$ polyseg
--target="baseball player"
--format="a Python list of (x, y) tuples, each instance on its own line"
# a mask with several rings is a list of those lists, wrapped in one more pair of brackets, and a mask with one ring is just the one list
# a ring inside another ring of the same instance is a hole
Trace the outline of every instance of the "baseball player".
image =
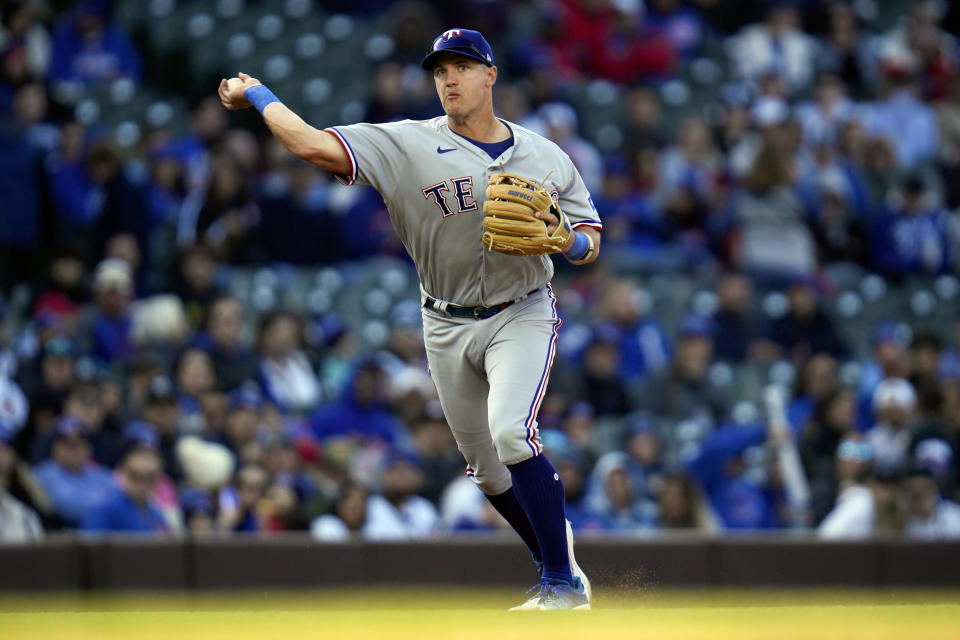
[(452, 28), (435, 39), (421, 66), (432, 73), (445, 116), (427, 120), (330, 127), (321, 131), (307, 124), (256, 79), (240, 72), (238, 81), (220, 81), (219, 96), (226, 109), (258, 108), (271, 132), (296, 156), (331, 172), (342, 184), (369, 184), (381, 192), (394, 227), (416, 265), (421, 285), (423, 328), (429, 366), (444, 411), (472, 479), (528, 546), (541, 575), (532, 597), (514, 609), (590, 609), (590, 585), (573, 557), (573, 538), (564, 511), (564, 489), (556, 471), (544, 454), (536, 420), (549, 376), (561, 323), (550, 281), (554, 271), (550, 253), (559, 253), (576, 265), (596, 260), (600, 244), (601, 222), (584, 183), (568, 156), (551, 142), (529, 130), (494, 116), (491, 93), (498, 76), (491, 47), (478, 31)]

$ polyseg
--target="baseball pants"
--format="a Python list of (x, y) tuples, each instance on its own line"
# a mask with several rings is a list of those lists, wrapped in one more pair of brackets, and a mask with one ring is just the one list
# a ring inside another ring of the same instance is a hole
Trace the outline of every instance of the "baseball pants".
[(467, 473), (485, 494), (498, 495), (511, 487), (511, 478), (506, 466), (521, 462), (541, 453), (542, 445), (538, 430), (537, 415), (546, 390), (550, 370), (556, 350), (557, 332), (561, 323), (556, 310), (556, 298), (548, 284), (489, 318), (480, 320), (445, 316), (429, 308), (423, 308), (424, 340), (431, 374), (437, 388), (441, 404), (459, 449), (467, 463)]

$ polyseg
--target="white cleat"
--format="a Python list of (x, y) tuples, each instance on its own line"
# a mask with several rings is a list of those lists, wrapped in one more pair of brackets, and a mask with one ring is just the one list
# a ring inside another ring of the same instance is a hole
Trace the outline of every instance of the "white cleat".
[(568, 555), (571, 571), (574, 578), (579, 578), (583, 586), (588, 602), (592, 602), (592, 591), (591, 584), (588, 578), (576, 561), (574, 553), (574, 538), (570, 521), (566, 519), (566, 535), (567, 539)]
[(575, 586), (570, 586), (566, 584), (553, 584), (543, 580), (529, 591), (536, 591), (536, 593), (524, 603), (510, 609), (510, 611), (557, 610), (591, 610), (591, 605), (583, 585), (579, 578), (574, 577)]
[(575, 586), (556, 585), (541, 581), (527, 592), (533, 595), (521, 604), (509, 609), (509, 611), (558, 610), (591, 610), (592, 591), (589, 579), (577, 563), (574, 554), (574, 540), (570, 521), (566, 520), (566, 535), (569, 561), (572, 574), (575, 582)]

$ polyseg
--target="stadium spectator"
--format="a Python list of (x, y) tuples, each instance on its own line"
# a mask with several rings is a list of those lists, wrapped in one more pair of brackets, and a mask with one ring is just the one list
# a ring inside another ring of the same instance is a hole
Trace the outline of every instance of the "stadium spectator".
[(595, 412), (591, 403), (585, 402), (574, 402), (567, 406), (560, 423), (559, 429), (565, 437), (566, 446), (576, 449), (585, 455), (590, 462), (594, 461), (598, 450), (605, 449), (598, 442), (598, 435), (595, 422)]
[(402, 425), (388, 409), (386, 403), (387, 388), (385, 375), (382, 369), (376, 362), (369, 360), (361, 363), (338, 401), (321, 407), (309, 417), (310, 428), (314, 437), (321, 442), (333, 438), (346, 438), (361, 446), (383, 447), (404, 445), (407, 436)]
[(334, 182), (326, 173), (315, 171), (310, 165), (292, 157), (278, 141), (271, 139), (266, 146), (268, 166), (258, 179), (257, 200), (262, 212), (262, 218), (258, 233), (266, 260), (296, 264), (312, 264), (336, 262), (345, 253), (338, 240), (342, 234), (339, 221), (333, 216), (332, 199), (335, 191)]
[(122, 153), (116, 143), (97, 130), (86, 130), (78, 124), (65, 126), (58, 151), (45, 165), (59, 239), (64, 242), (80, 242), (91, 250), (92, 255), (102, 256), (108, 238), (119, 233), (132, 233), (142, 249), (147, 246), (151, 229), (149, 218), (140, 215), (144, 206), (143, 193), (124, 167)]
[(873, 448), (860, 434), (848, 433), (841, 437), (835, 448), (834, 460), (828, 460), (825, 455), (820, 464), (811, 467), (808, 473), (814, 524), (820, 524), (837, 502), (837, 497), (851, 487), (862, 486), (871, 473), (873, 460)]
[(34, 473), (37, 481), (52, 501), (56, 513), (63, 527), (74, 528), (79, 526), (88, 512), (111, 492), (114, 486), (109, 470), (95, 463), (91, 458), (91, 446), (86, 433), (88, 427), (75, 418), (66, 415), (57, 420), (55, 427), (51, 458), (34, 468)]
[(763, 22), (746, 26), (732, 39), (733, 67), (739, 77), (749, 80), (756, 80), (765, 74), (773, 72), (782, 74), (791, 91), (801, 91), (809, 86), (813, 80), (814, 62), (817, 47), (815, 41), (800, 29), (800, 15), (795, 6), (788, 2), (778, 1), (768, 3)]
[(31, 287), (33, 296), (30, 305), (31, 314), (53, 313), (65, 318), (70, 318), (86, 303), (90, 300), (90, 293), (87, 284), (87, 271), (84, 261), (83, 249), (75, 245), (64, 245), (52, 250), (42, 276), (34, 280)]
[[(55, 411), (59, 412), (66, 397), (76, 380), (76, 360), (79, 354), (76, 343), (68, 336), (63, 334), (56, 334), (46, 340), (38, 357), (20, 370), (18, 378), (22, 389), (33, 405), (43, 404), (53, 407)], [(35, 410), (32, 419), (33, 426), (37, 434), (46, 432), (50, 422), (40, 419)]]
[(258, 390), (254, 387), (245, 385), (229, 393), (225, 425), (225, 430), (220, 436), (221, 443), (229, 449), (239, 464), (248, 461), (250, 457), (249, 448), (253, 446), (258, 446), (257, 439), (260, 422), (260, 412), (263, 405), (263, 400)]
[[(147, 214), (152, 228), (166, 236), (176, 233), (177, 217), (185, 204), (188, 191), (186, 169), (181, 159), (168, 144), (158, 142), (150, 151), (146, 159), (149, 178), (144, 188), (144, 198)], [(166, 254), (158, 256), (156, 262), (161, 271), (166, 272), (169, 268), (166, 262), (173, 255), (174, 247), (169, 247)]]
[(212, 249), (204, 243), (189, 246), (181, 252), (178, 262), (179, 268), (174, 288), (184, 305), (191, 326), (198, 329), (202, 327), (205, 312), (217, 297), (224, 293), (217, 279), (217, 273), (219, 264)]
[(913, 431), (917, 424), (916, 407), (917, 403), (916, 392), (912, 385), (904, 379), (890, 378), (880, 383), (874, 394), (873, 405), (876, 422), (867, 434), (875, 455), (875, 467), (878, 472), (887, 474), (902, 473), (906, 471), (909, 462), (908, 453)]
[(328, 313), (314, 320), (310, 329), (307, 333), (307, 337), (313, 349), (323, 351), (324, 355), (319, 367), (319, 375), (321, 380), (323, 397), (329, 401), (335, 399), (344, 388), (351, 375), (352, 362), (358, 357), (359, 347), (357, 341), (342, 317), (337, 313)]
[(403, 66), (395, 62), (386, 62), (377, 67), (373, 75), (373, 95), (367, 104), (363, 121), (373, 123), (389, 122), (406, 119), (425, 119), (438, 116), (438, 109), (433, 99), (432, 86), (423, 80), (423, 76), (406, 73)]
[(369, 492), (360, 484), (348, 484), (342, 487), (332, 513), (324, 514), (318, 517), (311, 523), (310, 530), (312, 536), (317, 540), (331, 542), (344, 541), (354, 537), (359, 537), (366, 524), (369, 496)]
[(955, 74), (948, 82), (946, 98), (936, 105), (939, 129), (941, 133), (941, 137), (938, 158), (938, 163), (944, 190), (944, 202), (947, 208), (954, 209), (960, 204), (960, 151), (960, 74)]
[(876, 38), (865, 31), (853, 5), (849, 3), (837, 2), (828, 6), (828, 21), (826, 37), (819, 43), (816, 54), (816, 68), (828, 74), (837, 76), (855, 93), (862, 93), (874, 89), (877, 81), (877, 72), (875, 61)]
[(817, 301), (817, 294), (812, 282), (804, 278), (797, 278), (792, 281), (787, 289), (788, 310), (784, 315), (772, 321), (769, 330), (770, 339), (781, 348), (784, 356), (796, 364), (801, 364), (814, 353), (826, 353), (836, 358), (845, 357), (849, 349), (838, 333), (831, 318)]
[[(838, 164), (832, 164), (819, 172), (816, 178), (815, 195), (817, 205), (810, 224), (818, 249), (817, 254), (818, 262), (823, 265), (836, 265), (841, 264), (867, 267), (871, 264), (870, 257), (869, 231), (866, 222), (855, 212), (854, 189), (848, 178)], [(817, 147), (817, 152), (820, 157), (833, 155), (832, 147), (828, 146)]]
[(911, 338), (911, 330), (904, 324), (885, 319), (879, 322), (872, 328), (870, 341), (872, 350), (872, 357), (863, 362), (858, 387), (858, 422), (863, 428), (873, 424), (873, 395), (879, 383), (888, 378), (904, 378), (909, 376), (909, 361), (907, 347)]
[(715, 354), (718, 360), (734, 362), (742, 362), (749, 358), (764, 361), (772, 359), (770, 345), (761, 339), (761, 331), (754, 318), (753, 312), (754, 300), (754, 285), (748, 277), (738, 273), (728, 272), (717, 277), (715, 288), (717, 299), (717, 308), (712, 317), (715, 328)]
[(411, 436), (424, 476), (424, 482), (419, 494), (438, 505), (445, 487), (463, 471), (463, 462), (441, 410), (437, 406), (421, 420), (411, 426)]
[[(620, 353), (618, 368), (619, 375), (630, 383), (665, 367), (669, 361), (671, 351), (668, 339), (658, 320), (650, 311), (648, 299), (644, 297), (644, 291), (625, 279), (618, 279), (604, 285), (597, 309), (597, 316), (610, 321), (619, 334), (616, 350)], [(606, 332), (613, 338), (613, 334), (604, 329), (598, 328), (597, 333)]]
[(205, 330), (195, 335), (194, 344), (207, 352), (212, 360), (215, 378), (219, 387), (225, 390), (233, 390), (244, 382), (255, 379), (257, 371), (257, 361), (254, 352), (245, 342), (246, 329), (243, 309), (238, 300), (230, 296), (222, 296), (213, 300), (207, 308)]
[(124, 457), (120, 467), (120, 484), (107, 496), (85, 514), (80, 528), (84, 531), (94, 533), (119, 532), (153, 534), (169, 531), (169, 526), (160, 510), (153, 504), (152, 499), (156, 486), (162, 472), (162, 460), (156, 449), (141, 445), (132, 447)]
[(38, 80), (46, 76), (51, 60), (52, 49), (50, 35), (42, 22), (46, 15), (45, 7), (40, 3), (29, 0), (15, 0), (4, 4), (0, 18), (0, 50), (7, 56), (16, 56), (22, 59), (25, 72), (31, 79)]
[(915, 333), (909, 347), (908, 354), (910, 362), (910, 372), (909, 379), (915, 388), (919, 388), (921, 385), (930, 384), (934, 385), (938, 382), (941, 371), (943, 350), (943, 341), (937, 333), (929, 330), (920, 330)]
[(703, 442), (698, 455), (686, 465), (689, 472), (698, 482), (724, 529), (767, 529), (781, 526), (779, 512), (782, 498), (772, 482), (758, 482), (756, 477), (746, 473), (744, 454), (748, 448), (764, 445), (767, 441), (768, 431), (767, 426), (726, 426), (711, 432)]
[(819, 403), (838, 388), (837, 369), (837, 360), (829, 354), (817, 353), (809, 357), (803, 364), (797, 377), (793, 395), (787, 407), (787, 419), (794, 434), (798, 437), (802, 435), (810, 422)]
[(282, 474), (278, 476), (274, 476), (264, 495), (264, 502), (262, 508), (264, 512), (264, 530), (271, 532), (302, 530), (307, 528), (301, 517), (301, 509), (300, 500), (292, 477)]
[(662, 107), (656, 90), (652, 87), (640, 85), (629, 89), (624, 98), (624, 142), (623, 147), (628, 157), (633, 157), (638, 149), (650, 147), (660, 150), (665, 144), (665, 138), (662, 124)]
[(133, 352), (132, 335), (133, 319), (131, 305), (134, 296), (132, 272), (129, 265), (124, 261), (115, 258), (103, 260), (97, 265), (93, 277), (94, 304), (83, 310), (77, 322), (76, 333), (82, 348), (92, 356), (109, 365), (130, 358)]
[[(676, 137), (676, 144), (666, 148), (661, 154), (661, 188), (670, 193), (681, 188), (689, 188), (705, 203), (712, 206), (718, 203), (717, 190), (723, 161), (714, 144), (709, 127), (703, 119), (696, 117), (689, 117), (680, 123)], [(697, 226), (702, 228), (705, 220), (698, 220)]]
[(602, 324), (596, 328), (582, 355), (583, 369), (575, 389), (576, 397), (593, 412), (602, 415), (622, 415), (630, 409), (627, 387), (619, 374), (620, 366), (624, 359), (619, 347), (623, 340), (620, 332), (611, 324)]
[(947, 343), (941, 361), (941, 367), (940, 374), (942, 378), (960, 377), (960, 319), (957, 319), (954, 323), (952, 330), (952, 335), (948, 336), (946, 341)]
[(933, 110), (918, 98), (915, 82), (911, 71), (900, 66), (905, 63), (900, 57), (885, 60), (887, 67), (883, 82), (884, 94), (882, 99), (864, 105), (861, 117), (865, 130), (869, 135), (883, 137), (893, 145), (898, 165), (908, 169), (914, 169), (923, 162), (934, 158), (938, 150), (939, 134), (936, 116)]
[(51, 122), (49, 104), (44, 86), (38, 82), (30, 82), (18, 87), (12, 98), (11, 111), (18, 127), (23, 133), (26, 141), (39, 157), (47, 157), (58, 145), (60, 137), (60, 129)]
[(112, 4), (103, 0), (83, 0), (74, 5), (70, 14), (53, 30), (53, 50), (50, 68), (50, 77), (57, 91), (64, 92), (74, 89), (63, 85), (80, 84), (100, 84), (123, 78), (137, 81), (141, 78), (142, 64), (140, 55), (126, 32), (112, 21)]
[(94, 461), (108, 468), (113, 468), (120, 459), (123, 452), (123, 438), (120, 426), (116, 421), (118, 416), (112, 415), (108, 416), (105, 404), (110, 395), (104, 392), (100, 385), (94, 382), (79, 382), (72, 387), (64, 402), (63, 414), (77, 419), (86, 426), (86, 434), (92, 448), (91, 456)]
[(814, 238), (803, 220), (802, 204), (792, 186), (795, 179), (795, 169), (786, 149), (770, 142), (762, 144), (743, 180), (743, 186), (735, 193), (732, 204), (735, 223), (738, 229), (738, 245), (735, 258), (736, 265), (764, 283), (780, 284), (785, 277), (811, 274), (816, 266)]
[(264, 531), (266, 527), (265, 515), (260, 508), (264, 500), (269, 483), (269, 475), (263, 467), (255, 464), (249, 464), (238, 468), (233, 485), (225, 487), (220, 493), (218, 520), (218, 526), (225, 531), (230, 531), (252, 533)]
[(659, 528), (669, 531), (683, 530), (711, 534), (717, 533), (721, 527), (693, 477), (682, 474), (672, 474), (665, 478), (659, 494), (657, 507)]
[(291, 313), (276, 312), (262, 316), (257, 333), (257, 349), (259, 357), (258, 376), (264, 394), (284, 411), (302, 414), (311, 410), (320, 402), (322, 390), (312, 364), (303, 349), (302, 333), (299, 319)]
[(801, 434), (799, 448), (811, 493), (811, 503), (814, 521), (819, 523), (834, 506), (838, 490), (838, 465), (847, 464), (846, 461), (872, 462), (874, 453), (867, 442), (867, 448), (859, 447), (859, 442), (855, 438), (840, 457), (839, 448), (845, 439), (851, 439), (856, 433), (856, 407), (853, 392), (837, 387), (819, 399), (812, 417)]
[(398, 304), (389, 312), (390, 332), (385, 348), (377, 352), (376, 360), (388, 378), (390, 401), (393, 409), (403, 423), (409, 426), (424, 415), (427, 402), (437, 398), (436, 388), (427, 371), (426, 353), (424, 347), (420, 306), (417, 302), (410, 300)]
[(912, 75), (917, 77), (922, 87), (922, 96), (934, 99), (943, 97), (946, 80), (957, 71), (957, 47), (955, 39), (940, 27), (945, 13), (942, 3), (932, 0), (922, 0), (911, 4), (905, 16), (890, 31), (883, 35), (879, 44), (880, 63), (883, 70), (892, 75)]
[(197, 348), (188, 348), (179, 355), (174, 367), (175, 383), (179, 392), (179, 400), (182, 419), (186, 424), (182, 426), (190, 431), (198, 432), (204, 428), (201, 401), (204, 394), (217, 388), (217, 382), (211, 358), (207, 352)]
[(367, 505), (366, 520), (362, 530), (363, 538), (370, 540), (420, 539), (429, 537), (435, 533), (439, 520), (439, 514), (433, 504), (418, 494), (423, 488), (423, 473), (416, 458), (402, 454), (394, 454), (387, 459), (380, 475), (379, 492), (370, 496)]
[(263, 464), (275, 482), (280, 481), (295, 492), (298, 503), (305, 508), (306, 504), (311, 500), (318, 491), (316, 483), (312, 477), (304, 469), (295, 439), (286, 433), (273, 432), (260, 437), (263, 450)]
[(803, 131), (804, 137), (808, 144), (819, 144), (833, 142), (839, 137), (841, 126), (853, 117), (856, 105), (847, 97), (845, 84), (836, 76), (824, 74), (817, 81), (814, 91), (814, 99), (797, 105), (795, 111), (797, 119)]
[(955, 488), (960, 485), (957, 466), (955, 461), (960, 460), (960, 434), (951, 424), (945, 413), (945, 391), (950, 385), (937, 382), (926, 382), (916, 386), (918, 422), (912, 430), (908, 452), (913, 466), (926, 465), (934, 470), (936, 478), (943, 485), (946, 495), (954, 495)]
[[(211, 176), (203, 204), (196, 216), (196, 232), (192, 237), (208, 245), (219, 259), (230, 264), (248, 264), (260, 258), (262, 251), (258, 239), (258, 229), (261, 223), (261, 211), (252, 194), (251, 180), (247, 172), (232, 155), (220, 154), (211, 160)], [(181, 223), (185, 224), (185, 218), (181, 218)]]
[[(169, 529), (178, 533), (184, 530), (184, 522), (179, 501), (178, 488), (175, 482), (161, 470), (149, 500), (161, 514)], [(143, 448), (148, 449), (160, 456), (160, 439), (155, 425), (138, 420), (134, 420), (127, 423), (123, 429), (124, 457), (135, 448)], [(123, 481), (122, 472), (122, 458), (120, 462), (114, 469), (114, 479), (117, 486), (122, 486)]]
[(893, 207), (888, 214), (878, 221), (874, 229), (871, 252), (877, 269), (894, 278), (913, 275), (936, 274), (945, 271), (950, 265), (950, 245), (946, 214), (933, 200), (933, 195), (924, 180), (918, 176), (912, 176), (904, 183), (900, 192), (900, 204)]
[(687, 3), (676, 0), (653, 0), (647, 4), (646, 21), (664, 35), (678, 54), (684, 58), (690, 58), (699, 50), (706, 33), (706, 28), (698, 10)]
[(942, 497), (937, 481), (930, 471), (920, 468), (912, 471), (905, 482), (909, 498), (908, 518), (906, 525), (906, 536), (911, 539), (928, 540), (960, 539), (960, 505)]
[(653, 416), (641, 412), (629, 415), (626, 419), (626, 426), (621, 449), (628, 455), (627, 468), (632, 483), (640, 495), (651, 501), (656, 501), (660, 493), (667, 472), (663, 458), (663, 442), (657, 431), (657, 426)]
[(619, 451), (614, 451), (605, 454), (598, 459), (588, 484), (586, 503), (587, 516), (602, 522), (604, 531), (627, 533), (654, 527), (656, 507), (643, 496), (641, 488), (634, 486), (628, 471), (628, 455)]
[(876, 474), (863, 483), (854, 484), (842, 490), (838, 496), (836, 505), (817, 528), (818, 537), (825, 539), (846, 539), (850, 540), (863, 539), (880, 534), (901, 534), (905, 529), (905, 514), (901, 505), (899, 485), (900, 477)]
[(213, 499), (207, 491), (195, 488), (190, 488), (183, 491), (180, 496), (180, 501), (186, 533), (191, 536), (198, 537), (205, 537), (217, 534), (216, 528), (216, 513)]
[(158, 375), (149, 380), (142, 404), (141, 412), (143, 420), (156, 428), (164, 471), (170, 477), (178, 481), (183, 478), (184, 473), (177, 456), (177, 442), (180, 434), (181, 410), (173, 380), (166, 376)]
[(27, 422), (30, 409), (27, 399), (14, 381), (0, 377), (0, 482), (7, 494), (39, 514), (44, 524), (53, 522), (55, 517), (52, 504), (46, 494), (37, 482), (28, 464), (20, 455), (17, 448), (18, 441), (23, 441), (25, 434), (23, 430)]
[(8, 480), (15, 471), (11, 468), (16, 462), (16, 457), (13, 449), (8, 445), (15, 435), (14, 426), (6, 422), (5, 418), (0, 418), (0, 541), (5, 543), (14, 542), (25, 542), (37, 540), (43, 537), (43, 527), (37, 514), (30, 508), (10, 494), (8, 490)]
[(570, 157), (590, 192), (597, 192), (601, 190), (603, 163), (599, 152), (595, 146), (581, 136), (578, 131), (579, 121), (576, 111), (570, 105), (560, 102), (551, 102), (540, 107), (537, 113), (546, 125), (546, 136), (555, 143)]
[(630, 7), (604, 3), (585, 3), (568, 0), (562, 2), (562, 25), (552, 45), (558, 54), (561, 68), (576, 73), (589, 73), (613, 81), (629, 84), (640, 79), (663, 77), (672, 70), (676, 55), (671, 42), (652, 25), (645, 22), (637, 5)]
[[(728, 412), (728, 401), (707, 375), (713, 355), (712, 327), (708, 318), (692, 315), (685, 320), (678, 336), (675, 353), (670, 365), (651, 375), (638, 390), (635, 397), (639, 408), (646, 410), (674, 425), (684, 421), (692, 421), (698, 424), (701, 437), (726, 420)], [(670, 451), (667, 458), (673, 458), (678, 452)]]

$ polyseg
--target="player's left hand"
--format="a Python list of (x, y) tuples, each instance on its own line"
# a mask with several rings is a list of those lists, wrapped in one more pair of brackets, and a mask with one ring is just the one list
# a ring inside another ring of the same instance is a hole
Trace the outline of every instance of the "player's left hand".
[(226, 109), (230, 110), (237, 110), (250, 107), (251, 103), (246, 99), (244, 93), (248, 88), (262, 84), (259, 80), (248, 75), (248, 74), (240, 72), (236, 76), (243, 81), (241, 85), (238, 85), (231, 89), (228, 84), (228, 79), (222, 79), (218, 89), (218, 96)]
[[(539, 211), (535, 213), (536, 218), (543, 220), (547, 226), (547, 234), (552, 236), (561, 222), (558, 217), (549, 211)], [(564, 245), (563, 250), (564, 252), (568, 251), (572, 247), (575, 239), (572, 233)]]

